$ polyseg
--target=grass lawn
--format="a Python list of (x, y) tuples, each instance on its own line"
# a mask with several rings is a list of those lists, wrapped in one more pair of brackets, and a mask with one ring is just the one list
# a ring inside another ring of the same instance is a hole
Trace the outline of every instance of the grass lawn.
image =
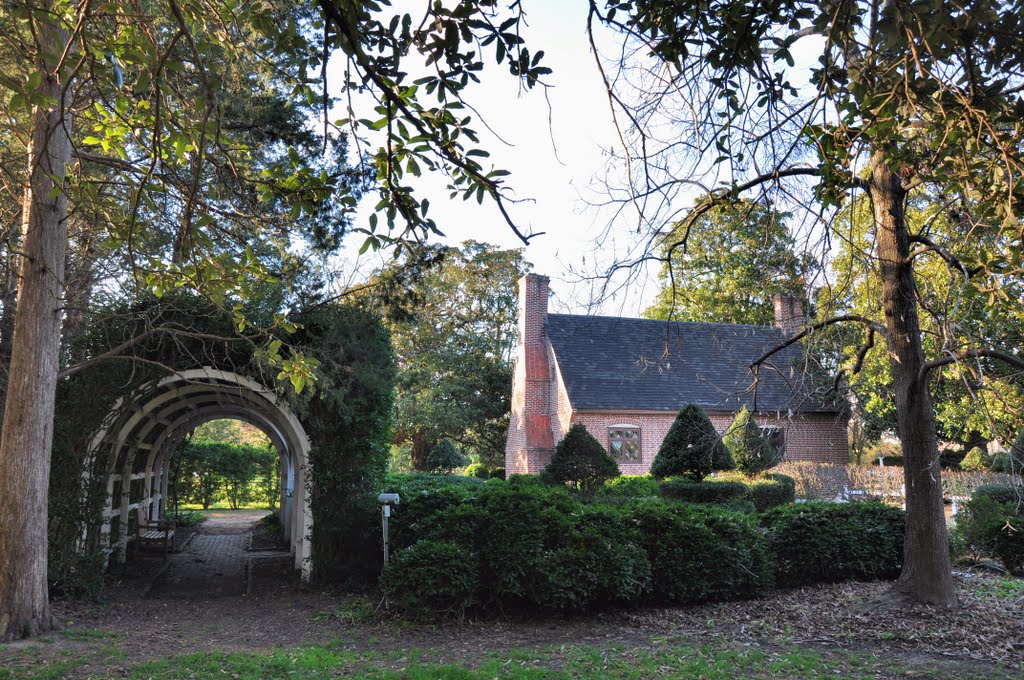
[[(125, 663), (122, 653), (99, 635), (89, 653), (67, 651), (63, 658), (40, 662), (29, 649), (0, 672), (0, 678), (38, 679), (71, 677), (161, 679), (233, 678), (238, 679), (343, 677), (389, 680), (465, 679), (505, 678), (514, 679), (607, 678), (635, 679), (660, 677), (673, 678), (859, 678), (898, 677), (919, 671), (928, 677), (966, 678), (973, 675), (960, 666), (915, 668), (860, 652), (825, 652), (795, 648), (770, 651), (748, 646), (732, 646), (722, 640), (697, 647), (668, 642), (643, 647), (576, 645), (536, 649), (516, 649), (488, 652), (480, 659), (440, 660), (434, 652), (416, 649), (400, 652), (380, 653), (347, 651), (339, 644), (326, 644), (274, 652), (200, 652), (133, 664)], [(991, 667), (973, 677), (993, 677)]]

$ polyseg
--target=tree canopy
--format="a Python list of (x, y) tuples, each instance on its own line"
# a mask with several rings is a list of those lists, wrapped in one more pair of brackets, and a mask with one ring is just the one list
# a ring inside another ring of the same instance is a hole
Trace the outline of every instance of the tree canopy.
[(774, 322), (773, 295), (779, 293), (805, 297), (805, 263), (796, 251), (796, 245), (787, 227), (788, 213), (778, 213), (772, 206), (744, 200), (718, 205), (692, 223), (680, 223), (664, 236), (660, 254), (664, 261), (659, 276), (662, 286), (654, 304), (643, 313), (647, 318), (686, 321), (769, 325)]
[(490, 467), (502, 466), (510, 406), (512, 377), (511, 356), (514, 347), (517, 309), (516, 281), (530, 269), (519, 250), (503, 250), (480, 242), (468, 241), (460, 248), (436, 246), (417, 249), (375, 274), (362, 299), (384, 313), (399, 362), (395, 444), (411, 446), (413, 467), (425, 470), (427, 454), (441, 438), (451, 438)]

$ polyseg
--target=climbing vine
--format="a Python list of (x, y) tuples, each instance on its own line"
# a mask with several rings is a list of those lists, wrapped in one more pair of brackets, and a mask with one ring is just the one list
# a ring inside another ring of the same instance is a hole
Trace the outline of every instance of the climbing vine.
[(314, 359), (316, 370), (297, 393), (292, 379), (263, 351), (268, 339), (261, 331), (258, 301), (245, 315), (254, 324), (241, 333), (234, 324), (232, 314), (194, 296), (182, 293), (157, 298), (145, 294), (107, 308), (99, 321), (68, 342), (71, 351), (85, 357), (104, 357), (67, 376), (58, 387), (49, 507), (50, 585), (57, 591), (77, 595), (94, 593), (107, 552), (100, 536), (109, 461), (103, 446), (90, 458), (90, 441), (109, 419), (118, 398), (128, 397), (145, 385), (179, 371), (202, 367), (231, 371), (273, 389), (297, 415), (310, 441), (313, 576), (320, 581), (362, 577), (373, 563), (375, 552), (360, 542), (372, 540), (372, 492), (385, 473), (389, 448), (395, 366), (389, 335), (373, 314), (352, 304), (326, 304), (294, 315), (293, 332), (273, 331), (286, 350)]

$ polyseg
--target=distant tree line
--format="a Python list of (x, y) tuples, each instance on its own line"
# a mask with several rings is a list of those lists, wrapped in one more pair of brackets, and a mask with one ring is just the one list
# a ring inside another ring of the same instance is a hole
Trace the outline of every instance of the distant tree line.
[(279, 459), (278, 453), (272, 448), (220, 441), (201, 441), (185, 444), (175, 463), (175, 485), (172, 491), (172, 504), (177, 507), (186, 504), (199, 504), (205, 510), (217, 501), (226, 500), (232, 509), (237, 509), (253, 502), (265, 503), (271, 510), (276, 509), (280, 492), (278, 471)]

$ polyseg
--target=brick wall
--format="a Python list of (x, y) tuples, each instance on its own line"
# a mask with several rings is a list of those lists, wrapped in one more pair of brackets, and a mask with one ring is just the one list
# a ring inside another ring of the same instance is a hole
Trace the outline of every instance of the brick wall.
[(556, 441), (553, 429), (552, 405), (558, 399), (557, 388), (553, 390), (554, 357), (548, 341), (545, 327), (549, 289), (549, 278), (530, 273), (518, 281), (519, 308), (518, 337), (514, 365), (510, 428), (506, 443), (506, 474), (538, 472), (550, 459)]
[[(755, 417), (760, 425), (781, 427), (785, 434), (785, 461), (810, 461), (824, 463), (844, 464), (848, 463), (847, 420), (834, 414), (799, 414), (792, 417), (782, 417), (774, 413), (756, 413)], [(648, 412), (575, 412), (571, 423), (581, 422), (604, 446), (608, 448), (608, 429), (613, 426), (630, 425), (640, 428), (641, 435), (641, 459), (640, 463), (620, 464), (622, 474), (646, 474), (663, 440), (675, 418), (676, 413)], [(720, 434), (724, 433), (735, 417), (733, 413), (709, 413), (710, 419)]]
[[(633, 464), (619, 464), (623, 474), (645, 474), (675, 417), (675, 412), (579, 412), (572, 409), (546, 329), (549, 278), (530, 273), (518, 282), (519, 306), (518, 338), (514, 364), (510, 425), (506, 443), (506, 469), (508, 474), (540, 472), (550, 459), (555, 445), (574, 423), (581, 422), (604, 446), (608, 447), (608, 428), (617, 425), (632, 425), (641, 429), (641, 462)], [(787, 418), (774, 413), (757, 413), (756, 417), (761, 426), (780, 426), (785, 432), (786, 460), (844, 464), (848, 461), (847, 419), (833, 414), (800, 414)], [(798, 326), (803, 320), (798, 301), (776, 307), (782, 325)], [(710, 413), (712, 421), (719, 433), (724, 433), (734, 418), (734, 413)]]

